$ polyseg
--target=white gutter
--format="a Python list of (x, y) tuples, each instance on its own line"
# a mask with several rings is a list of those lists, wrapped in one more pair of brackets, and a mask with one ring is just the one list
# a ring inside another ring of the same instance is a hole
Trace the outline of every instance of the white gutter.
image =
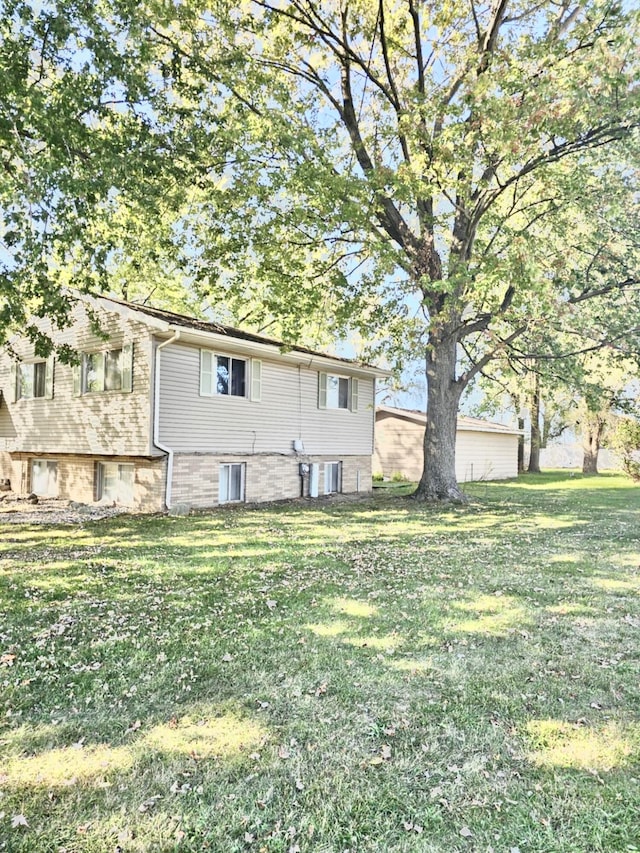
[(157, 346), (154, 367), (154, 405), (153, 438), (155, 446), (167, 454), (166, 486), (165, 493), (165, 504), (168, 511), (171, 507), (172, 491), (172, 482), (174, 453), (173, 449), (164, 444), (160, 441), (159, 434), (160, 392), (160, 384), (161, 364), (160, 351), (165, 347), (179, 339), (181, 334), (181, 330), (176, 330), (172, 337)]

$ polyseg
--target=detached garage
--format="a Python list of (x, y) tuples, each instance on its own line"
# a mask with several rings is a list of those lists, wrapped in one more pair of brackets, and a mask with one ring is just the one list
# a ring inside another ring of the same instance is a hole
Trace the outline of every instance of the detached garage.
[[(458, 481), (505, 479), (517, 476), (517, 462), (518, 440), (522, 433), (517, 429), (471, 417), (459, 416), (457, 423), (456, 450), (456, 474)], [(382, 473), (386, 479), (400, 473), (413, 482), (419, 480), (423, 466), (423, 445), (426, 420), (426, 414), (417, 411), (381, 406), (376, 409), (375, 426), (375, 446), (372, 469), (374, 473)]]

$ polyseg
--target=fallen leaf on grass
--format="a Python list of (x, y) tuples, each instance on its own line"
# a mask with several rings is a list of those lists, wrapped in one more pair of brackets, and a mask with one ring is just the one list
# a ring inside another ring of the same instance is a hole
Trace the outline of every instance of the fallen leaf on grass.
[(473, 836), (472, 832), (469, 828), (469, 827), (464, 826), (466, 827), (461, 828), (459, 832), (459, 833), (462, 837), (469, 838)]
[(29, 825), (27, 820), (25, 816), (21, 814), (12, 816), (11, 824), (12, 828), (16, 828), (20, 826), (28, 827)]
[(161, 799), (161, 795), (156, 795), (151, 797), (144, 801), (139, 807), (139, 812), (143, 813), (148, 811), (153, 808), (156, 804), (157, 800)]

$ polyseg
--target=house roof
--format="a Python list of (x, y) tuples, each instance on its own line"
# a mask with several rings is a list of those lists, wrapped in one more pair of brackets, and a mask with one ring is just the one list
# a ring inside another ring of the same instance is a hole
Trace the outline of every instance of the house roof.
[[(457, 420), (457, 431), (485, 432), (518, 435), (522, 434), (522, 430), (502, 424), (464, 415), (458, 415)], [(379, 413), (392, 416), (424, 425), (428, 419), (426, 415), (423, 411), (398, 408), (387, 406), (378, 406), (376, 409), (376, 417)]]
[(181, 340), (198, 345), (220, 346), (225, 341), (234, 341), (234, 346), (244, 352), (255, 352), (264, 355), (266, 350), (270, 350), (286, 360), (328, 367), (332, 365), (369, 375), (390, 376), (390, 372), (383, 369), (354, 360), (328, 354), (296, 345), (287, 344), (280, 341), (214, 322), (204, 320), (136, 303), (103, 296), (88, 297), (94, 303), (108, 310), (114, 310), (153, 327), (159, 332), (169, 334), (178, 334)]

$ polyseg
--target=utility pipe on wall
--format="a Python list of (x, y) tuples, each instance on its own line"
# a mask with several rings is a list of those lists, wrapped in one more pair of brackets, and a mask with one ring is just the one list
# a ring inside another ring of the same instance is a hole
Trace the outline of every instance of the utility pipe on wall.
[(165, 496), (165, 504), (168, 511), (171, 507), (172, 493), (172, 482), (174, 453), (173, 449), (165, 445), (160, 441), (159, 432), (160, 398), (161, 360), (160, 354), (162, 349), (180, 339), (180, 330), (177, 330), (171, 338), (157, 346), (154, 368), (154, 405), (153, 438), (155, 446), (167, 454), (167, 462)]

